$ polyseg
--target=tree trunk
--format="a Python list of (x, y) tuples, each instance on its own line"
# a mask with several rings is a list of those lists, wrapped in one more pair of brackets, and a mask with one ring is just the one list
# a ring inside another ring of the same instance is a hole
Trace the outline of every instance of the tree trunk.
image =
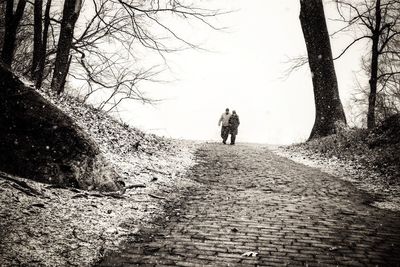
[(300, 0), (301, 7), (300, 14), (300, 20), (303, 33), (307, 48), (309, 64), (312, 75), (316, 113), (315, 122), (309, 138), (312, 139), (325, 136), (336, 133), (339, 127), (346, 125), (346, 120), (343, 108), (339, 96), (337, 81), (333, 62), (329, 36), (326, 23), (325, 18), (322, 0)]
[(69, 53), (72, 46), (73, 36), (74, 32), (75, 24), (79, 16), (80, 11), (82, 3), (82, 0), (65, 0), (62, 19), (59, 39), (56, 58), (51, 87), (55, 91), (59, 94), (63, 92), (66, 77), (67, 77), (69, 57)]
[(15, 49), (15, 45), (17, 32), (18, 27), (23, 15), (27, 0), (19, 0), (15, 14), (13, 10), (14, 8), (14, 0), (7, 0), (6, 7), (5, 27), (4, 40), (2, 50), (1, 59), (3, 63), (7, 66), (11, 66), (13, 59)]
[[(4, 47), (3, 46), (4, 36), (5, 23), (6, 11), (6, 1), (0, 1), (0, 48)], [(0, 52), (1, 53), (1, 50)], [(1, 57), (1, 54), (0, 55)]]
[(368, 104), (367, 125), (368, 129), (371, 129), (375, 127), (375, 114), (376, 100), (378, 76), (379, 52), (379, 46), (382, 15), (381, 12), (381, 1), (377, 0), (375, 10), (375, 27), (372, 33), (372, 42), (371, 65), (371, 70), (369, 83), (370, 85), (370, 91)]
[(46, 4), (43, 33), (43, 38), (41, 42), (41, 44), (39, 56), (39, 60), (37, 70), (35, 73), (35, 87), (40, 89), (42, 84), (43, 78), (45, 65), (47, 48), (48, 32), (50, 24), (50, 11), (52, 0), (48, 0)]
[(31, 71), (31, 77), (34, 78), (36, 77), (36, 73), (38, 70), (39, 63), (40, 59), (40, 55), (42, 46), (42, 14), (43, 0), (35, 0), (34, 5), (34, 40), (33, 53), (33, 57)]

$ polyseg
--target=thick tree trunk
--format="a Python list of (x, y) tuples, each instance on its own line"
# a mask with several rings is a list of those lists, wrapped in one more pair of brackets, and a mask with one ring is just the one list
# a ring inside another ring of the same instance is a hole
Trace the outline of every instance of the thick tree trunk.
[(346, 125), (346, 120), (343, 108), (339, 96), (337, 81), (333, 61), (328, 31), (326, 24), (322, 0), (300, 0), (301, 5), (300, 20), (306, 44), (308, 54), (309, 64), (312, 75), (316, 113), (315, 122), (311, 133), (309, 139), (321, 137), (336, 133), (338, 128)]
[(37, 73), (41, 54), (40, 56), (42, 45), (42, 16), (43, 0), (35, 0), (34, 5), (34, 38), (33, 55), (31, 71), (31, 77), (35, 79)]
[(5, 23), (4, 36), (2, 49), (1, 56), (1, 60), (5, 65), (10, 66), (11, 66), (12, 60), (12, 55), (14, 48), (17, 28), (13, 29), (14, 13), (13, 8), (14, 10), (14, 0), (7, 0), (6, 2), (5, 13)]
[(14, 0), (7, 0), (6, 7), (5, 28), (4, 39), (1, 56), (1, 61), (7, 66), (11, 66), (13, 59), (15, 49), (15, 45), (17, 32), (18, 27), (23, 15), (27, 0), (19, 0), (15, 14), (13, 10), (14, 8)]
[(114, 191), (122, 188), (116, 181), (117, 174), (103, 156), (95, 142), (79, 127), (75, 124), (71, 118), (41, 96), (37, 91), (27, 87), (6, 68), (0, 65), (0, 171), (32, 179), (37, 181), (55, 184), (62, 186), (70, 186), (85, 189), (94, 189), (108, 191)]
[(68, 69), (69, 55), (72, 44), (75, 24), (79, 16), (82, 3), (82, 0), (65, 0), (62, 19), (59, 39), (56, 58), (51, 87), (55, 91), (58, 93), (62, 93), (64, 89), (65, 80), (67, 76)]
[[(3, 46), (4, 36), (5, 25), (6, 9), (6, 1), (0, 1), (0, 48), (4, 47)], [(0, 52), (1, 53), (1, 50)], [(1, 54), (0, 55), (1, 57)]]
[(381, 0), (376, 0), (375, 17), (375, 27), (373, 31), (372, 42), (371, 65), (371, 70), (369, 83), (370, 85), (370, 90), (368, 106), (367, 125), (368, 129), (374, 128), (376, 123), (375, 116), (376, 100), (378, 77), (379, 51), (379, 47), (381, 24), (382, 17), (381, 10)]
[(43, 81), (44, 72), (46, 57), (47, 48), (48, 32), (50, 24), (50, 12), (52, 1), (53, 0), (48, 0), (46, 4), (45, 14), (44, 18), (43, 37), (41, 44), (39, 55), (39, 60), (37, 70), (35, 73), (35, 87), (40, 89)]

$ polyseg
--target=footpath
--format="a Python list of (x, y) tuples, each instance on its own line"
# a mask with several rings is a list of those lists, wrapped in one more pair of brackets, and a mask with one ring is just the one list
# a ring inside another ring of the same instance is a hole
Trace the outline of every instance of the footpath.
[(375, 198), (357, 189), (352, 184), (317, 170), (278, 156), (269, 151), (267, 147), (241, 144), (234, 146), (218, 144), (204, 144), (197, 152), (197, 162), (189, 174), (194, 185), (184, 191), (185, 196), (180, 203), (170, 204), (169, 215), (161, 219), (155, 227), (142, 231), (119, 252), (106, 255), (98, 265), (103, 266), (400, 266), (400, 213), (379, 209), (369, 205)]

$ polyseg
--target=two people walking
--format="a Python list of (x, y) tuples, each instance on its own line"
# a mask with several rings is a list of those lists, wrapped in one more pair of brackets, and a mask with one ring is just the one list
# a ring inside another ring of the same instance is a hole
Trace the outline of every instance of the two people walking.
[(231, 115), (229, 108), (226, 108), (225, 112), (222, 114), (219, 120), (218, 125), (220, 127), (222, 123), (221, 132), (221, 136), (223, 140), (223, 144), (226, 144), (229, 134), (231, 135), (231, 145), (234, 145), (236, 140), (236, 136), (238, 133), (238, 127), (240, 123), (239, 117), (236, 112), (236, 111), (233, 110)]

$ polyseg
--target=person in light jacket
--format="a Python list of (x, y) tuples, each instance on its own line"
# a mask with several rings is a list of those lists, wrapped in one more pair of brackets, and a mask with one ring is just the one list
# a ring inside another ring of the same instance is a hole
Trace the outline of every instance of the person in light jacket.
[(229, 135), (230, 130), (229, 121), (231, 115), (229, 111), (229, 108), (226, 108), (225, 112), (222, 114), (219, 120), (218, 125), (219, 126), (221, 126), (222, 123), (221, 132), (221, 136), (223, 140), (223, 144), (226, 144), (226, 141)]
[(237, 115), (236, 111), (232, 111), (232, 114), (229, 119), (229, 131), (231, 135), (231, 143), (229, 144), (233, 145), (235, 144), (236, 136), (238, 133), (238, 127), (240, 124), (239, 116)]

